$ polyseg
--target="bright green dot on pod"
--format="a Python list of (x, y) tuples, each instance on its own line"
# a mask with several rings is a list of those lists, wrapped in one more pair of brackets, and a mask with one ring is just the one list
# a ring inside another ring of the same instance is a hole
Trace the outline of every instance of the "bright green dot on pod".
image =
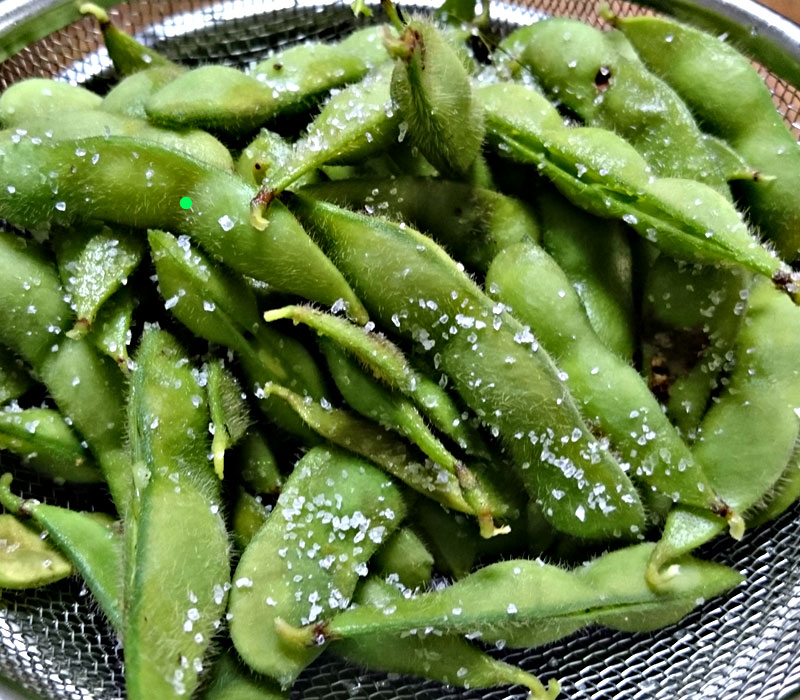
[(192, 205), (192, 201), (190, 197), (186, 196), (185, 196), (180, 199), (179, 204), (182, 209), (190, 209)]

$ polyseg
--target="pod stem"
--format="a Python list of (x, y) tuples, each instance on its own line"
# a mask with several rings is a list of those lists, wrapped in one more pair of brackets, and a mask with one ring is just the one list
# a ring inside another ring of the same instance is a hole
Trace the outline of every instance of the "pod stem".
[(326, 633), (327, 622), (322, 622), (318, 624), (297, 627), (292, 625), (280, 617), (276, 617), (274, 622), (275, 630), (284, 642), (292, 646), (299, 647), (307, 647), (320, 646), (326, 643), (330, 639)]
[(83, 3), (78, 6), (79, 12), (84, 15), (90, 15), (94, 16), (101, 26), (110, 24), (110, 18), (106, 11), (101, 7), (93, 3)]
[(400, 34), (405, 30), (405, 26), (399, 14), (399, 13), (392, 0), (381, 0), (381, 4), (391, 23)]
[(0, 504), (9, 511), (14, 514), (20, 514), (23, 510), (24, 506), (24, 502), (22, 498), (12, 493), (10, 487), (13, 480), (12, 474), (7, 472), (0, 477)]

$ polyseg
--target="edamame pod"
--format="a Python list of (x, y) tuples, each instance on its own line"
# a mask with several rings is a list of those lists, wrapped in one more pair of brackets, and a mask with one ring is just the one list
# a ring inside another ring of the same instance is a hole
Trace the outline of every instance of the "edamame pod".
[(468, 406), (503, 439), (522, 475), (531, 497), (541, 500), (546, 517), (560, 530), (588, 538), (626, 536), (641, 529), (644, 517), (636, 490), (611, 454), (591, 434), (553, 361), (527, 329), (503, 311), (505, 307), (490, 300), (434, 242), (410, 228), (352, 212), (296, 194), (290, 200), (293, 209), (357, 290), (369, 309), (384, 326), (422, 344), (424, 350), (435, 356)]
[(469, 75), (460, 56), (448, 43), (433, 23), (423, 18), (414, 18), (404, 25), (395, 23), (400, 35), (397, 39), (385, 38), (388, 53), (397, 61), (391, 78), (391, 93), (407, 125), (409, 136), (425, 157), (446, 177), (465, 178), (479, 156), (484, 134), (483, 118), (480, 104), (473, 98)]
[(150, 67), (169, 66), (175, 65), (159, 53), (143, 45), (131, 36), (115, 27), (104, 9), (93, 3), (82, 3), (79, 8), (80, 13), (94, 16), (98, 22), (103, 35), (103, 39), (116, 71), (120, 76), (127, 76)]
[[(131, 390), (128, 408), (131, 450), (135, 466), (137, 499), (126, 522), (125, 609), (125, 674), (127, 694), (131, 698), (174, 698), (191, 695), (198, 681), (211, 638), (219, 626), (225, 608), (230, 572), (227, 531), (220, 510), (220, 486), (208, 458), (209, 446), (208, 433), (209, 413), (203, 389), (185, 353), (165, 331), (146, 330), (136, 354), (137, 367), (131, 374)], [(198, 533), (203, 533), (202, 547), (197, 544)]]
[(5, 128), (15, 127), (26, 128), (29, 122), (46, 118), (55, 122), (62, 113), (80, 110), (89, 110), (97, 108), (102, 103), (102, 98), (82, 87), (43, 78), (30, 78), (13, 84), (5, 89), (0, 97), (0, 124)]
[(211, 671), (211, 682), (202, 697), (205, 700), (288, 700), (288, 694), (281, 691), (265, 679), (255, 676), (251, 670), (245, 667), (238, 661), (234, 652), (228, 651), (221, 656)]
[(95, 228), (91, 227), (74, 228), (54, 236), (54, 246), (57, 264), (65, 292), (69, 295), (71, 307), (77, 317), (75, 325), (67, 334), (71, 337), (80, 337), (90, 330), (102, 305), (122, 286), (141, 261), (144, 250), (143, 240), (132, 231), (120, 228), (113, 230), (105, 226)]
[(128, 76), (114, 86), (105, 96), (99, 106), (101, 110), (139, 119), (146, 120), (147, 116), (145, 106), (150, 96), (164, 85), (173, 80), (184, 70), (176, 66), (160, 66), (139, 71)]
[(729, 371), (733, 356), (732, 348), (745, 315), (752, 276), (740, 268), (691, 265), (660, 256), (647, 273), (642, 306), (643, 369), (652, 390), (666, 407), (667, 415), (687, 439), (694, 439), (699, 424), (708, 406), (713, 390), (718, 387), (720, 374)]
[(800, 149), (795, 138), (775, 108), (770, 91), (747, 57), (742, 55), (721, 38), (666, 18), (648, 17), (628, 17), (614, 20), (649, 68), (662, 77), (686, 102), (707, 130), (723, 139), (753, 167), (774, 180), (736, 183), (736, 191), (741, 193), (750, 218), (762, 234), (773, 240), (781, 255), (790, 262), (795, 261), (800, 250), (800, 204), (796, 195), (800, 186)]
[(87, 450), (58, 412), (51, 409), (41, 408), (19, 409), (17, 406), (0, 410), (0, 450), (7, 450), (21, 457), (26, 464), (58, 482), (85, 483), (94, 483), (102, 481), (102, 476), (94, 466)]
[[(267, 218), (251, 225), (249, 204), (256, 191), (237, 177), (151, 143), (120, 137), (110, 137), (37, 144), (25, 139), (0, 143), (0, 163), (9, 186), (0, 189), (0, 217), (24, 227), (36, 227), (48, 222), (66, 225), (75, 220), (92, 219), (138, 228), (159, 227), (192, 237), (211, 255), (238, 271), (269, 283), (276, 289), (328, 304), (344, 303), (354, 318), (366, 322), (364, 309), (338, 271), (279, 202), (270, 207)], [(177, 202), (187, 196), (194, 202), (190, 209), (182, 209)]]
[(698, 601), (722, 594), (741, 583), (743, 577), (728, 567), (685, 557), (680, 560), (678, 574), (663, 593), (653, 593), (644, 582), (642, 571), (654, 547), (650, 542), (607, 553), (590, 563), (586, 569), (569, 572), (536, 560), (513, 560), (489, 565), (446, 588), (395, 601), (387, 608), (364, 606), (348, 610), (329, 620), (299, 629), (283, 629), (285, 643), (299, 645), (342, 639), (357, 640), (376, 633), (399, 634), (423, 630), (445, 634), (468, 634), (488, 642), (503, 640), (511, 648), (535, 646), (563, 637), (586, 625), (597, 623), (625, 629), (648, 623), (648, 616), (658, 615), (659, 624), (668, 624), (685, 615)]
[(319, 114), (308, 127), (305, 135), (294, 144), (291, 157), (264, 179), (259, 197), (262, 209), (278, 194), (297, 181), (300, 177), (325, 164), (348, 164), (383, 151), (396, 139), (401, 119), (390, 96), (388, 71), (384, 70), (376, 73), (334, 95), (323, 107)]
[(310, 624), (347, 606), (360, 577), (367, 576), (370, 556), (389, 537), (405, 516), (405, 508), (400, 491), (382, 472), (363, 460), (329, 448), (313, 448), (295, 467), (272, 514), (244, 552), (234, 575), (229, 608), (231, 636), (237, 651), (251, 668), (276, 680), (286, 689), (301, 671), (321, 650), (292, 647), (284, 643), (277, 631), (278, 624)]
[(484, 477), (485, 472), (474, 473), (467, 465), (452, 454), (430, 430), (416, 409), (410, 402), (382, 387), (363, 372), (346, 354), (327, 339), (322, 339), (321, 345), (336, 385), (346, 402), (357, 412), (375, 421), (388, 430), (399, 432), (415, 445), (436, 464), (458, 479), (464, 499), (478, 518), (482, 535), (488, 538), (506, 532), (505, 528), (496, 529), (492, 516), (495, 512), (500, 516), (509, 508), (496, 489)]
[(232, 509), (231, 522), (232, 535), (235, 543), (240, 551), (244, 550), (264, 524), (269, 516), (271, 509), (263, 504), (260, 497), (252, 495), (243, 489), (240, 489)]
[(84, 513), (42, 503), (32, 499), (24, 500), (12, 494), (10, 490), (13, 475), (6, 473), (0, 479), (0, 503), (9, 511), (17, 515), (30, 517), (40, 527), (48, 532), (50, 538), (74, 565), (117, 634), (122, 634), (123, 601), (122, 586), (123, 581), (122, 540), (118, 533), (96, 517), (96, 513)]
[[(158, 144), (191, 157), (216, 168), (229, 172), (233, 170), (233, 160), (227, 148), (210, 134), (195, 128), (178, 132), (156, 127), (141, 119), (96, 109), (70, 112), (68, 118), (59, 119), (57, 115), (45, 115), (36, 119), (27, 119), (25, 129), (9, 129), (0, 133), (0, 143), (10, 138), (13, 142), (23, 136), (35, 143), (64, 141), (95, 137), (124, 136)], [(82, 149), (78, 145), (75, 155), (80, 155)]]
[(791, 294), (795, 294), (794, 276), (785, 264), (768, 249), (759, 244), (733, 206), (720, 194), (704, 184), (680, 178), (653, 178), (650, 168), (635, 149), (613, 132), (591, 127), (553, 127), (555, 117), (548, 117), (545, 105), (535, 119), (530, 113), (521, 119), (513, 103), (517, 93), (526, 93), (530, 102), (536, 93), (521, 85), (496, 84), (482, 87), (478, 92), (485, 109), (488, 142), (501, 155), (534, 165), (571, 201), (597, 216), (622, 219), (641, 235), (672, 256), (692, 261), (738, 265), (769, 278)]
[(606, 348), (595, 334), (567, 277), (545, 251), (530, 243), (518, 243), (497, 256), (487, 275), (486, 283), (489, 293), (510, 306), (514, 315), (531, 328), (546, 350), (558, 358), (560, 367), (566, 374), (565, 381), (587, 417), (612, 443), (634, 478), (676, 501), (726, 514), (728, 508), (717, 496), (702, 470), (703, 461), (695, 460), (634, 368)]
[(234, 463), (239, 466), (239, 476), (254, 492), (268, 494), (277, 493), (281, 491), (284, 479), (278, 468), (277, 462), (264, 436), (259, 430), (251, 428), (243, 439), (236, 452)]
[(0, 518), (0, 589), (27, 589), (47, 585), (71, 575), (72, 567), (68, 561), (43, 538), (43, 533), (38, 533), (22, 524), (15, 516), (8, 513), (1, 513)]

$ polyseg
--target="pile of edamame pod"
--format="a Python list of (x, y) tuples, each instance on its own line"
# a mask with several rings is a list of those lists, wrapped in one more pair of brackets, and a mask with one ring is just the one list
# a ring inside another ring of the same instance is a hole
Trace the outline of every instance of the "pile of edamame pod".
[[(122, 33), (92, 4), (120, 82), (106, 96), (43, 78), (21, 81), (0, 96), (0, 356), (0, 447), (19, 458), (0, 480), (0, 588), (25, 589), (80, 575), (123, 645), (128, 698), (283, 699), (302, 670), (324, 651), (362, 666), (474, 688), (519, 684), (540, 700), (560, 694), (557, 679), (547, 683), (486, 653), (488, 647), (532, 647), (560, 639), (591, 625), (642, 633), (676, 623), (705, 599), (726, 594), (744, 581), (737, 571), (691, 554), (716, 536), (735, 541), (786, 510), (800, 495), (800, 313), (794, 264), (800, 257), (800, 149), (748, 59), (722, 40), (665, 18), (612, 16), (606, 31), (566, 18), (542, 20), (494, 42), (471, 3), (448, 0), (435, 18), (405, 15), (385, 0), (386, 24), (361, 28), (337, 43), (310, 42), (282, 50), (245, 72), (218, 64), (187, 70)], [(32, 470), (59, 483), (97, 489), (98, 512), (76, 511), (20, 491)]]

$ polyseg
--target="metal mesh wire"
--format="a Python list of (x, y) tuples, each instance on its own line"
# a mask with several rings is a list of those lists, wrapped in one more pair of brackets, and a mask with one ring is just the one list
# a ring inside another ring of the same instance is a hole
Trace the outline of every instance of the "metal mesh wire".
[[(707, 547), (700, 555), (733, 566), (747, 577), (747, 582), (730, 596), (704, 604), (679, 624), (652, 634), (635, 635), (596, 629), (581, 632), (565, 640), (530, 651), (491, 651), (545, 678), (556, 677), (562, 681), (564, 697), (573, 700), (637, 699), (692, 700), (703, 698), (750, 700), (780, 700), (800, 690), (800, 503), (776, 522), (749, 533), (736, 547), (724, 539)], [(110, 700), (124, 697), (121, 647), (80, 581), (73, 579), (37, 591), (4, 592), (0, 607), (0, 677), (6, 677), (37, 697), (90, 700)], [(172, 0), (154, 3), (141, 0), (118, 5), (112, 14), (116, 23), (173, 59), (188, 65), (216, 62), (247, 67), (279, 46), (307, 37), (333, 38), (355, 26), (347, 4), (272, 0)], [(28, 76), (57, 76), (103, 92), (110, 84), (110, 64), (93, 22), (86, 18), (25, 48), (0, 66), (0, 90)], [(434, 700), (523, 698), (503, 690), (464, 691), (417, 680), (364, 672), (325, 656), (302, 675), (291, 696), (311, 700)], [(600, 24), (594, 0), (529, 0), (522, 5), (493, 4), (493, 15), (507, 27), (528, 23), (538, 14), (567, 15)], [(15, 482), (33, 496), (79, 508), (97, 504), (97, 497), (74, 489), (62, 489), (21, 472)], [(795, 88), (763, 71), (774, 93), (776, 106), (800, 135), (800, 96)], [(614, 1), (610, 7), (620, 15), (645, 11), (632, 3)]]

